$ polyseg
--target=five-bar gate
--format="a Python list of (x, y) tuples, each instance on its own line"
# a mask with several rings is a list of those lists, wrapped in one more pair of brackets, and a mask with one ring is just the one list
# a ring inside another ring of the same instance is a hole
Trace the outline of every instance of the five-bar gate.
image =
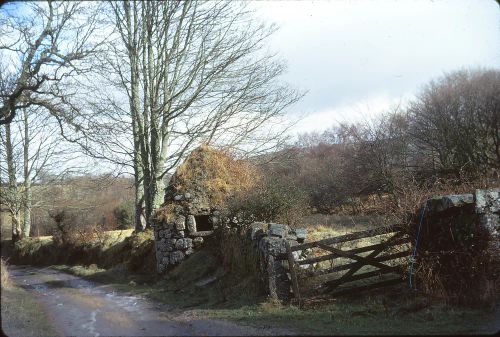
[[(403, 269), (406, 264), (406, 259), (410, 254), (408, 239), (398, 226), (387, 226), (292, 246), (287, 245), (287, 255), (283, 258), (288, 261), (289, 271), (295, 298), (300, 302), (302, 298), (327, 293), (331, 296), (338, 296), (344, 294), (396, 284), (402, 281)], [(300, 256), (306, 249), (310, 254), (305, 258)], [(347, 245), (348, 249), (342, 248)]]

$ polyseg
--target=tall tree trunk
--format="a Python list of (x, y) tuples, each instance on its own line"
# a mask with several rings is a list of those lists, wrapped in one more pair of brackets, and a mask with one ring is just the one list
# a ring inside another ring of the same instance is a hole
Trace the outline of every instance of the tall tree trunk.
[(20, 211), (18, 193), (16, 174), (15, 170), (13, 154), (13, 148), (11, 134), (10, 124), (5, 124), (6, 134), (6, 142), (7, 164), (9, 182), (8, 183), (8, 203), (9, 211), (11, 216), (12, 228), (12, 240), (15, 241), (19, 240), (21, 238), (21, 234)]
[(155, 193), (153, 197), (153, 209), (155, 210), (159, 208), (163, 203), (164, 202), (165, 184), (163, 179), (157, 176), (156, 180), (156, 184)]
[(143, 179), (144, 179), (140, 163), (141, 162), (137, 163), (138, 159), (134, 158), (134, 178), (135, 200), (135, 231), (138, 232), (143, 231), (146, 227), (146, 221), (144, 211), (144, 194)]
[(151, 171), (148, 167), (144, 171), (144, 176), (143, 180), (144, 192), (145, 212), (146, 224), (146, 228), (151, 228), (152, 224), (152, 218), (154, 209), (153, 208), (153, 204), (154, 190), (155, 186), (151, 178)]
[(154, 150), (156, 146), (156, 136), (155, 131), (151, 128), (156, 124), (154, 119), (155, 113), (153, 79), (153, 63), (152, 40), (153, 29), (152, 24), (153, 16), (151, 4), (147, 2), (141, 7), (142, 19), (142, 73), (143, 93), (144, 93), (142, 118), (143, 122), (143, 131), (141, 139), (141, 157), (142, 161), (144, 178), (145, 206), (146, 228), (152, 228), (154, 207), (153, 202), (156, 192), (156, 188), (154, 172), (154, 158), (150, 157), (154, 154)]
[(129, 99), (132, 127), (134, 142), (134, 180), (135, 200), (134, 204), (135, 212), (135, 232), (143, 231), (146, 227), (145, 208), (144, 172), (142, 160), (143, 149), (141, 144), (144, 133), (141, 121), (140, 108), (140, 76), (138, 44), (139, 37), (137, 28), (138, 22), (137, 1), (132, 2), (124, 2), (123, 7), (125, 22), (127, 29), (127, 33), (122, 33), (122, 38), (126, 41), (128, 54), (130, 61), (130, 92)]
[(142, 231), (146, 228), (145, 207), (144, 173), (142, 160), (141, 141), (141, 128), (139, 120), (139, 111), (140, 107), (139, 100), (139, 84), (137, 76), (137, 71), (132, 70), (131, 98), (130, 103), (132, 113), (132, 125), (134, 141), (134, 178), (135, 200), (135, 228), (136, 232)]
[(29, 148), (30, 144), (29, 131), (29, 126), (28, 115), (26, 109), (23, 109), (24, 138), (23, 147), (23, 158), (24, 192), (24, 196), (22, 205), (23, 207), (23, 223), (21, 237), (29, 237), (31, 228), (31, 219), (32, 197), (31, 183), (29, 163)]
[(28, 176), (28, 178), (24, 180), (24, 191), (23, 214), (23, 218), (22, 237), (29, 237), (31, 232), (31, 218), (32, 202), (32, 198), (31, 181)]

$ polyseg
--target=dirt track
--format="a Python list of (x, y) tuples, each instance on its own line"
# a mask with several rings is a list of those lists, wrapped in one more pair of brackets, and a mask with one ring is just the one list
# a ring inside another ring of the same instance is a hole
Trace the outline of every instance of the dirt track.
[(118, 291), (110, 286), (93, 283), (78, 277), (48, 268), (21, 267), (11, 266), (11, 276), (16, 283), (33, 293), (42, 304), (59, 332), (63, 336), (122, 336), (217, 335), (285, 335), (291, 332), (275, 329), (250, 327), (220, 320), (193, 318), (186, 314), (162, 304), (155, 303), (147, 299)]

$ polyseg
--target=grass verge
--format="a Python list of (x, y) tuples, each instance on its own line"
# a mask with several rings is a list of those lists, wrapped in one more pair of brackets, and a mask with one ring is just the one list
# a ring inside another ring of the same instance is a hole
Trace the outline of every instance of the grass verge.
[(57, 336), (58, 334), (44, 313), (39, 303), (25, 290), (16, 286), (2, 289), (1, 300), (1, 313), (2, 331), (7, 336)]
[(497, 332), (499, 325), (493, 321), (498, 319), (498, 313), (477, 309), (452, 308), (437, 303), (428, 305), (420, 304), (418, 300), (414, 300), (409, 303), (402, 301), (393, 301), (389, 306), (382, 304), (383, 300), (370, 298), (359, 299), (340, 299), (332, 303), (311, 308), (302, 309), (292, 306), (283, 306), (267, 302), (259, 304), (230, 309), (198, 309), (194, 311), (200, 316), (227, 319), (246, 323), (288, 328), (309, 335), (431, 335), (491, 334)]
[(76, 241), (69, 243), (61, 243), (56, 241), (51, 237), (27, 238), (17, 241), (13, 247), (10, 258), (16, 264), (23, 264), (44, 266), (61, 264), (74, 265), (80, 264), (85, 265), (97, 264), (101, 268), (110, 268), (118, 265), (122, 265), (131, 272), (155, 272), (155, 267), (153, 233), (150, 229), (133, 235), (131, 230), (124, 230), (122, 231), (112, 231), (104, 232), (101, 238), (97, 239)]
[(2, 259), (1, 269), (2, 267), (1, 307), (1, 315), (2, 331), (5, 336), (55, 336), (59, 335), (46, 315), (41, 305), (30, 293), (13, 283), (8, 277), (8, 271)]

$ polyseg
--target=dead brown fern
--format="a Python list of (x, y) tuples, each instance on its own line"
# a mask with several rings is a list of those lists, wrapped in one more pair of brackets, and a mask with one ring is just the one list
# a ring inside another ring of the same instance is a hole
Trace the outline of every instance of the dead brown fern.
[(219, 205), (223, 203), (228, 196), (248, 188), (255, 185), (258, 179), (257, 170), (246, 161), (236, 159), (227, 151), (216, 149), (203, 145), (193, 151), (187, 158), (184, 163), (179, 166), (175, 174), (172, 178), (172, 184), (176, 191), (202, 190), (206, 192), (208, 198), (211, 204)]

